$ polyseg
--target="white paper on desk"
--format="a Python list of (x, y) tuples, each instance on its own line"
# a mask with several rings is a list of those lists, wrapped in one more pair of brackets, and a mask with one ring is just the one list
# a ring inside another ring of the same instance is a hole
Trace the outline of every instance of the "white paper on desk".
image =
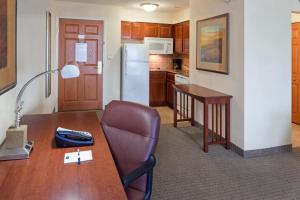
[[(64, 160), (64, 162), (65, 164), (70, 163), (77, 163), (78, 161), (78, 152), (72, 152), (70, 153), (65, 153)], [(90, 150), (88, 151), (80, 151), (80, 162), (88, 161), (93, 160), (92, 153), (92, 151)]]

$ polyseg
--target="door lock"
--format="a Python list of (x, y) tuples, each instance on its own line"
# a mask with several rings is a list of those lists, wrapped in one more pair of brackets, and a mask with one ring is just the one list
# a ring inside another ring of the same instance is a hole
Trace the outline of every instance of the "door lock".
[(103, 65), (102, 61), (98, 61), (98, 64), (96, 68), (97, 70), (97, 74), (102, 74), (103, 72)]

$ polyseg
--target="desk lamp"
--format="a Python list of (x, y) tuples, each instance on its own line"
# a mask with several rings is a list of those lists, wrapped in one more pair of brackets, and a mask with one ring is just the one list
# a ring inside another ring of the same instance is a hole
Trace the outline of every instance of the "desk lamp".
[(15, 118), (15, 125), (9, 128), (6, 133), (6, 138), (4, 142), (0, 148), (0, 160), (9, 160), (24, 159), (28, 159), (31, 151), (33, 147), (33, 141), (27, 141), (27, 125), (20, 125), (21, 115), (21, 111), (23, 107), (24, 101), (22, 101), (22, 97), (25, 90), (29, 84), (39, 77), (47, 74), (56, 73), (60, 73), (63, 79), (75, 78), (80, 76), (80, 72), (78, 66), (72, 65), (65, 65), (62, 69), (58, 69), (46, 71), (39, 74), (30, 79), (21, 89), (17, 97), (16, 103)]

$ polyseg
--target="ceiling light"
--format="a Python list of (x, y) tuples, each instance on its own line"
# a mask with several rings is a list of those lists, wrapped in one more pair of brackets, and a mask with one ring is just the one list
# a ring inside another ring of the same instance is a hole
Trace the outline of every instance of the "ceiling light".
[(145, 11), (150, 12), (154, 11), (160, 6), (158, 4), (150, 3), (144, 3), (142, 4), (141, 5), (141, 6)]

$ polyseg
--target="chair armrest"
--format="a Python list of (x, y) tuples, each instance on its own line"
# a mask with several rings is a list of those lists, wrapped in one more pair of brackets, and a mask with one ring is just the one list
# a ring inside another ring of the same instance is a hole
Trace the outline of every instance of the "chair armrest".
[(127, 189), (130, 183), (131, 183), (140, 177), (149, 172), (152, 171), (156, 163), (156, 161), (155, 156), (151, 154), (148, 160), (141, 166), (129, 174), (130, 175), (123, 176), (122, 181), (124, 188)]

